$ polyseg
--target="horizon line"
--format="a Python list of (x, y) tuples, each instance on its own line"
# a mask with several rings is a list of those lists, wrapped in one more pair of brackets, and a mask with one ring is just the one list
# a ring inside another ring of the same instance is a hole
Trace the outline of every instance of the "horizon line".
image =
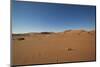
[(31, 32), (33, 31), (27, 32), (12, 32), (12, 34), (24, 34), (31, 33), (35, 33), (48, 32), (53, 32), (55, 33), (67, 31), (71, 30), (69, 31), (77, 30), (81, 30), (89, 32), (90, 31), (96, 31), (96, 29), (92, 29), (88, 30), (84, 29), (67, 29), (69, 30), (57, 31), (35, 31)]

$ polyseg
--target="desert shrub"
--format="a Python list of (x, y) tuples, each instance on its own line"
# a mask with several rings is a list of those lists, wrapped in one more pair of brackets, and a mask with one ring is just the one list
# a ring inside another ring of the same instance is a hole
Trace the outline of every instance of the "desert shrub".
[(18, 38), (18, 40), (25, 40), (25, 38)]
[(51, 34), (51, 32), (41, 32), (41, 34)]
[(70, 48), (67, 48), (67, 51), (72, 51), (74, 49)]

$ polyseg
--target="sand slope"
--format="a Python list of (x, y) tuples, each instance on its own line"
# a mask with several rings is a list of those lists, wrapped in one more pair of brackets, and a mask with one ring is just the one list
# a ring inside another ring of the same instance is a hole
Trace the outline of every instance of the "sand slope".
[[(39, 33), (40, 34), (36, 33), (38, 34), (31, 33), (27, 33), (30, 35), (23, 35), (17, 36), (13, 35), (12, 48), (13, 52), (12, 50), (12, 64), (17, 65), (22, 65), (33, 64), (37, 64), (54, 63), (66, 62), (83, 61), (93, 61), (97, 60), (94, 58), (96, 58), (95, 51), (96, 47), (95, 40), (95, 31), (91, 31), (89, 32), (81, 30), (69, 30), (71, 31), (66, 31), (58, 33), (43, 34)], [(25, 38), (21, 40), (20, 38)]]

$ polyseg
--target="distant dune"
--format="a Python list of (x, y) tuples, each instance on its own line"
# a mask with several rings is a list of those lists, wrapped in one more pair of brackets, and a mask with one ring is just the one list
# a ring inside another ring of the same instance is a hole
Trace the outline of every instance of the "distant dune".
[(66, 30), (63, 32), (42, 32), (36, 33), (32, 32), (34, 33), (20, 34), (13, 34), (12, 39), (13, 39), (12, 42), (13, 42), (12, 45), (12, 64), (15, 65), (20, 65), (35, 64), (39, 64), (56, 63), (68, 62), (85, 61), (95, 61), (96, 59), (96, 43), (95, 30), (93, 31), (76, 30), (75, 30)]

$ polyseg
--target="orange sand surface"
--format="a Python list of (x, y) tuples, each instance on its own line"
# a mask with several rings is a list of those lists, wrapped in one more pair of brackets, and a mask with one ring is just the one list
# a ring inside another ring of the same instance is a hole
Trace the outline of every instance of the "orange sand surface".
[(26, 34), (17, 35), (13, 35), (12, 40), (12, 64), (15, 65), (20, 65), (35, 64), (39, 64), (56, 63), (68, 62), (83, 61), (95, 61), (96, 59), (96, 46), (95, 39), (96, 41), (95, 35), (95, 31), (91, 31), (89, 32), (81, 30), (71, 30), (67, 31), (54, 33), (53, 32), (49, 33), (28, 33), (25, 35)]

